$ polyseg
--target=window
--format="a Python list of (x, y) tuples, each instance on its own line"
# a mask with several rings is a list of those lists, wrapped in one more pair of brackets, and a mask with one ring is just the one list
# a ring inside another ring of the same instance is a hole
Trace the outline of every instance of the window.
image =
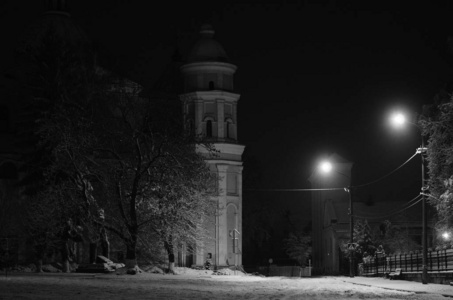
[(226, 117), (231, 118), (233, 114), (232, 115), (233, 108), (232, 110), (232, 105), (227, 103), (226, 103), (224, 107), (224, 112)]
[(209, 90), (214, 90), (214, 83), (215, 82), (211, 81), (209, 83)]
[(227, 194), (234, 195), (236, 195), (238, 192), (237, 173), (228, 173), (227, 176)]
[(226, 138), (230, 139), (234, 139), (233, 129), (232, 127), (233, 123), (231, 119), (229, 118), (225, 120), (225, 134)]
[(210, 120), (209, 119), (206, 123), (206, 136), (208, 137), (212, 137), (212, 121)]

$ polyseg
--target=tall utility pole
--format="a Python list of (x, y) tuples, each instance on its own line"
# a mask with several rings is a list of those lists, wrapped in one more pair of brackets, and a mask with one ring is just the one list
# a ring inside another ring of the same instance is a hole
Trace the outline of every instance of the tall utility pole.
[(417, 149), (417, 151), (421, 156), (422, 180), (421, 194), (422, 196), (422, 284), (428, 284), (427, 257), (427, 219), (426, 198), (425, 193), (427, 188), (425, 186), (425, 155), (427, 148), (424, 147), (424, 143), (423, 132), (421, 137), (422, 143), (421, 148)]
[(391, 120), (393, 124), (399, 127), (404, 124), (407, 123), (416, 127), (420, 130), (421, 138), (421, 147), (416, 149), (416, 153), (421, 155), (421, 160), (422, 182), (421, 186), (422, 204), (422, 279), (422, 284), (428, 284), (427, 255), (427, 216), (426, 199), (425, 192), (429, 189), (425, 184), (425, 154), (427, 150), (424, 144), (424, 140), (423, 129), (415, 122), (407, 121), (405, 115), (401, 113), (397, 113), (392, 116)]

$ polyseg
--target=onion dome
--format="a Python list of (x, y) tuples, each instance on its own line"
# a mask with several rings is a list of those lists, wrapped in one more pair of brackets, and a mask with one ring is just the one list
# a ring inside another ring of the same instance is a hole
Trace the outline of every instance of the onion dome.
[(200, 34), (200, 39), (197, 41), (189, 55), (188, 59), (188, 63), (201, 62), (228, 62), (229, 60), (224, 49), (220, 43), (216, 41), (213, 37), (215, 32), (212, 26), (208, 24), (206, 24), (201, 27)]

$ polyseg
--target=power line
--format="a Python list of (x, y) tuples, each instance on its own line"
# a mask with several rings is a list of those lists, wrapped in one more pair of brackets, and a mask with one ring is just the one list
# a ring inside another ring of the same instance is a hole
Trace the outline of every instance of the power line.
[(365, 219), (381, 219), (392, 216), (396, 214), (398, 214), (410, 208), (419, 203), (422, 199), (423, 198), (417, 199), (422, 195), (417, 195), (416, 197), (409, 201), (405, 204), (403, 205), (407, 205), (412, 202), (416, 200), (418, 200), (417, 201), (406, 207), (402, 208), (397, 211), (396, 211), (379, 216), (368, 216), (354, 215), (354, 217)]
[(418, 154), (417, 152), (413, 155), (401, 165), (389, 173), (375, 180), (368, 183), (363, 184), (354, 186), (351, 187), (353, 188), (358, 188), (370, 185), (378, 182), (388, 177), (397, 171), (405, 165), (417, 155)]
[(442, 201), (440, 199), (433, 196), (431, 194), (421, 193), (421, 195), (432, 198), (438, 201)]
[[(319, 191), (328, 191), (345, 190), (346, 192), (346, 187), (342, 188), (333, 188), (311, 189), (244, 189), (244, 191), (263, 191), (288, 192), (292, 192)], [(397, 171), (405, 165), (417, 155), (418, 154), (417, 152), (413, 155), (401, 165), (392, 171), (385, 175), (375, 180), (368, 183), (354, 186), (349, 187), (351, 188), (359, 188), (373, 184), (378, 182), (388, 177)]]

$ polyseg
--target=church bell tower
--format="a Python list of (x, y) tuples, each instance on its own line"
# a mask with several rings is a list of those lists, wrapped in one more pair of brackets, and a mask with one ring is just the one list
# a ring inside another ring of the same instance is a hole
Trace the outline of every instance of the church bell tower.
[(213, 172), (217, 173), (219, 182), (218, 195), (212, 199), (217, 203), (218, 210), (215, 219), (215, 226), (212, 230), (214, 243), (206, 244), (195, 252), (192, 262), (196, 265), (202, 265), (208, 257), (212, 257), (213, 264), (218, 267), (242, 265), (242, 156), (245, 146), (238, 143), (237, 127), (237, 105), (240, 95), (234, 92), (233, 80), (237, 67), (230, 63), (225, 51), (221, 45), (214, 38), (214, 31), (211, 25), (202, 25), (200, 32), (200, 37), (192, 49), (185, 64), (181, 66), (184, 85), (184, 93), (179, 96), (183, 106), (184, 118), (184, 123), (186, 127), (215, 147), (218, 152), (215, 157), (210, 156), (207, 150), (201, 145), (197, 147), (198, 151), (206, 156), (206, 161)]

